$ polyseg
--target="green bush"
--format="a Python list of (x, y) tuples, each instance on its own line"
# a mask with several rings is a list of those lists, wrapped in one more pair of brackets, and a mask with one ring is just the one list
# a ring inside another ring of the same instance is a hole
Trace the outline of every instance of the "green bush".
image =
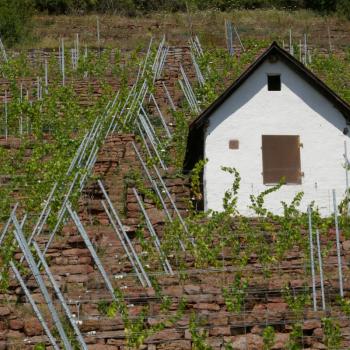
[(51, 14), (62, 14), (77, 11), (84, 11), (94, 10), (98, 2), (97, 0), (34, 0), (36, 9), (40, 11), (46, 11)]
[(337, 10), (340, 15), (344, 16), (348, 19), (350, 20), (350, 1), (348, 0), (338, 0), (337, 5)]
[(30, 20), (33, 8), (31, 0), (0, 0), (0, 35), (3, 41), (9, 46), (22, 40), (24, 36), (28, 35)]

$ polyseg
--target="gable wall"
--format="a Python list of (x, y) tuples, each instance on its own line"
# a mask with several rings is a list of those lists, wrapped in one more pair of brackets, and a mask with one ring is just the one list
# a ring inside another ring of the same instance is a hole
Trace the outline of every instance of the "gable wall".
[[(204, 172), (205, 205), (207, 209), (221, 210), (223, 193), (232, 184), (232, 176), (220, 170), (221, 165), (236, 167), (242, 178), (239, 198), (239, 210), (246, 215), (253, 214), (247, 207), (250, 203), (249, 195), (255, 195), (270, 187), (263, 185), (261, 139), (262, 135), (300, 135), (300, 142), (304, 145), (301, 149), (301, 170), (304, 174), (301, 185), (288, 185), (277, 192), (270, 195), (266, 200), (267, 207), (276, 213), (282, 213), (281, 199), (288, 202), (300, 191), (305, 192), (302, 208), (305, 209), (308, 203), (314, 199), (325, 215), (332, 211), (331, 190), (335, 187), (339, 198), (345, 191), (345, 171), (343, 167), (344, 141), (349, 139), (342, 133), (346, 123), (340, 112), (334, 108), (332, 104), (281, 61), (273, 64), (266, 61), (251, 75), (247, 81), (215, 111), (210, 119), (205, 138), (205, 157), (209, 160)], [(267, 90), (267, 73), (281, 73), (282, 90), (277, 92)], [(239, 150), (230, 150), (228, 144), (230, 139), (239, 139)]]

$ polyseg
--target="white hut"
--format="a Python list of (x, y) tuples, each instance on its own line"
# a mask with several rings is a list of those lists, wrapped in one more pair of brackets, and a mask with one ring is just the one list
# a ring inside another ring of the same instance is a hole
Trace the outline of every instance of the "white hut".
[(238, 209), (243, 215), (252, 215), (250, 196), (258, 194), (274, 185), (284, 178), (286, 183), (280, 190), (266, 197), (266, 208), (277, 214), (282, 213), (281, 201), (290, 202), (299, 191), (304, 192), (301, 208), (303, 211), (313, 200), (324, 215), (328, 215), (333, 210), (332, 197), (332, 189), (336, 190), (339, 197), (344, 195), (346, 188), (344, 160), (344, 143), (349, 140), (348, 125), (350, 118), (350, 106), (320, 80), (314, 74), (287, 52), (274, 42), (224, 93), (200, 115), (190, 126), (184, 170), (189, 172), (199, 159), (208, 159), (203, 174), (204, 208), (222, 211), (222, 200), (224, 193), (232, 184), (232, 175), (221, 170), (222, 166), (236, 167), (242, 178), (239, 194)]

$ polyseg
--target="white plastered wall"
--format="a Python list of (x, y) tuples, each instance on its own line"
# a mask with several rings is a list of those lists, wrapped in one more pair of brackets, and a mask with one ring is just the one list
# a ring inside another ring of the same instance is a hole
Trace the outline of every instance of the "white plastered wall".
[[(344, 141), (350, 138), (342, 133), (347, 121), (329, 101), (285, 64), (280, 61), (273, 63), (265, 61), (211, 116), (206, 130), (204, 152), (208, 162), (204, 170), (204, 183), (205, 209), (222, 210), (222, 200), (224, 193), (232, 184), (232, 176), (222, 171), (221, 166), (236, 167), (242, 178), (239, 193), (238, 210), (245, 215), (254, 215), (249, 207), (251, 194), (256, 195), (270, 187), (263, 184), (261, 139), (263, 135), (299, 135), (301, 144), (301, 170), (304, 174), (301, 185), (286, 185), (277, 192), (271, 194), (266, 197), (266, 207), (276, 214), (282, 214), (281, 201), (290, 202), (299, 191), (305, 192), (301, 207), (304, 211), (310, 202), (314, 201), (324, 215), (330, 214), (333, 209), (331, 189), (336, 189), (339, 201), (344, 194), (345, 188), (344, 149)], [(282, 87), (281, 91), (267, 91), (267, 74), (281, 74)], [(228, 147), (230, 139), (239, 139), (239, 149), (233, 150)]]

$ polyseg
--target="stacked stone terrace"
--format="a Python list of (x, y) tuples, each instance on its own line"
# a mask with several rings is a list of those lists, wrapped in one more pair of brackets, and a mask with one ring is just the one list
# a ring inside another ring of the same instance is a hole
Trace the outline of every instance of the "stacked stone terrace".
[[(249, 255), (247, 265), (241, 273), (250, 278), (242, 310), (238, 312), (229, 311), (223, 290), (233, 282), (240, 267), (232, 264), (232, 251), (228, 249), (223, 250), (220, 260), (224, 267), (197, 268), (194, 257), (184, 253), (185, 266), (180, 269), (174, 256), (167, 257), (175, 270), (174, 276), (164, 274), (159, 263), (148, 267), (149, 274), (157, 281), (159, 288), (143, 288), (138, 281), (121, 245), (115, 234), (101, 205), (102, 194), (96, 182), (98, 177), (103, 182), (115, 207), (121, 215), (124, 226), (138, 254), (142, 257), (145, 251), (139, 236), (140, 231), (146, 241), (150, 241), (149, 232), (142, 225), (142, 215), (131, 189), (130, 172), (141, 169), (132, 145), (136, 136), (131, 134), (115, 134), (110, 136), (100, 150), (91, 180), (85, 188), (79, 201), (79, 215), (114, 286), (123, 291), (130, 318), (134, 320), (147, 307), (143, 328), (148, 330), (161, 321), (165, 321), (164, 328), (145, 337), (140, 349), (155, 350), (189, 350), (198, 348), (191, 320), (194, 314), (199, 318), (196, 334), (212, 349), (259, 350), (264, 348), (264, 329), (268, 326), (274, 326), (275, 336), (271, 349), (278, 350), (287, 349), (293, 326), (296, 322), (295, 315), (280, 292), (287, 284), (296, 295), (305, 290), (311, 296), (311, 279), (305, 254), (296, 247), (290, 250), (282, 263), (274, 265), (269, 274), (264, 274), (263, 268), (254, 254)], [(72, 310), (76, 316), (77, 321), (90, 350), (125, 350), (129, 348), (125, 325), (120, 314), (108, 317), (101, 309), (101, 305), (112, 300), (87, 248), (73, 223), (69, 221), (50, 247), (47, 256), (51, 270)], [(313, 311), (311, 305), (305, 309), (301, 318), (302, 335), (299, 348), (312, 350), (327, 349), (322, 321), (323, 317), (333, 317), (338, 321), (342, 338), (340, 349), (348, 349), (350, 345), (350, 320), (334, 302), (339, 292), (334, 230), (322, 237), (322, 248), (329, 248), (324, 262), (327, 311)], [(35, 344), (46, 344), (47, 350), (51, 348), (40, 324), (34, 315), (16, 280), (12, 278), (8, 292), (1, 295), (0, 318), (0, 349), (35, 349)], [(185, 217), (190, 197), (189, 178), (179, 176), (170, 169), (163, 177), (176, 204)], [(341, 243), (345, 297), (350, 298), (350, 242), (342, 234)], [(146, 210), (157, 233), (161, 240), (166, 220), (164, 213), (150, 200), (145, 198)], [(175, 90), (178, 71), (170, 69), (165, 72), (164, 78), (171, 93), (179, 102), (181, 95)], [(26, 283), (46, 316), (49, 314), (34, 278), (30, 277)], [(182, 300), (186, 300), (184, 309), (177, 321), (171, 322), (170, 317), (175, 315)], [(174, 55), (167, 58), (176, 64), (181, 58), (180, 51), (174, 50)], [(162, 95), (160, 82), (157, 82), (156, 96), (158, 101)], [(47, 233), (38, 238), (41, 248), (47, 240)], [(164, 309), (161, 295), (168, 297), (168, 307)], [(319, 309), (321, 304), (319, 292), (320, 282), (317, 278), (318, 303)], [(243, 236), (238, 238), (243, 250), (245, 240)], [(165, 99), (160, 107), (166, 112)], [(55, 299), (56, 306), (60, 310), (59, 302)], [(150, 187), (146, 180), (143, 186)], [(135, 335), (142, 335), (140, 329)], [(18, 250), (16, 258), (21, 256)]]

